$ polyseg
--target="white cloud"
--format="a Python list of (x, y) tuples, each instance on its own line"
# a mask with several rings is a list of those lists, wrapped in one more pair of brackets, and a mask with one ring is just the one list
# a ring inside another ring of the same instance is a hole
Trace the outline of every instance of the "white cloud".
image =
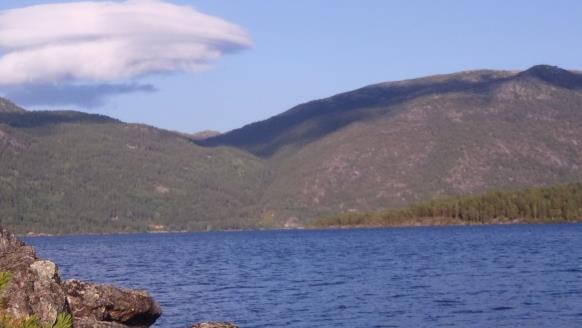
[(251, 39), (243, 29), (222, 19), (204, 14), (190, 7), (180, 6), (159, 0), (129, 0), (120, 2), (104, 1), (93, 1), (39, 5), (0, 12), (0, 75), (0, 85), (68, 83), (77, 81), (101, 83), (118, 81), (135, 78), (151, 73), (181, 71), (195, 72), (206, 68), (222, 55), (249, 47)]

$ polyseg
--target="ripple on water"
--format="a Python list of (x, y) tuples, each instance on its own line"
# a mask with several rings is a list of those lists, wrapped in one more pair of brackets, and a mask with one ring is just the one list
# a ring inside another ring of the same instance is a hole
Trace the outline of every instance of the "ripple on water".
[(580, 254), (571, 250), (582, 249), (582, 225), (537, 225), (523, 226), (381, 229), (322, 231), (290, 231), (55, 237), (29, 238), (28, 242), (36, 246), (39, 254), (58, 263), (64, 278), (77, 278), (149, 290), (162, 305), (164, 312), (156, 327), (183, 327), (194, 321), (217, 320), (235, 321), (242, 327), (405, 327), (444, 326), (533, 327), (550, 325), (554, 328), (582, 326), (582, 313), (579, 306), (582, 289)]

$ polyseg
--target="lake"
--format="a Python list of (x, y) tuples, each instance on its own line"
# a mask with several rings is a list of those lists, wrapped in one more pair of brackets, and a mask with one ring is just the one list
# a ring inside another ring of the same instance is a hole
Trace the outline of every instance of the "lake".
[(26, 238), (27, 242), (35, 246), (39, 255), (59, 264), (63, 279), (76, 278), (131, 288), (147, 289), (161, 305), (164, 312), (155, 327), (186, 327), (191, 323), (207, 320), (234, 321), (242, 327), (493, 327), (582, 327), (582, 225), (513, 225), (509, 226), (482, 226), (305, 231), (210, 232), (206, 233), (47, 237)]

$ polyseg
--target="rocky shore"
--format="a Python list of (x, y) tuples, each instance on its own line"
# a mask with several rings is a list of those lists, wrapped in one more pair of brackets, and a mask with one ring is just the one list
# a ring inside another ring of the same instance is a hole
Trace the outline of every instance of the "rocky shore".
[[(22, 322), (33, 317), (37, 318), (41, 327), (54, 327), (60, 315), (70, 316), (73, 328), (143, 328), (152, 326), (162, 314), (161, 306), (145, 291), (125, 289), (109, 285), (95, 284), (74, 279), (62, 281), (56, 263), (38, 258), (33, 248), (27, 245), (11, 233), (0, 227), (0, 328), (5, 328), (2, 322), (7, 318)], [(204, 322), (190, 326), (194, 328), (237, 328), (235, 324), (223, 322)], [(2, 276), (7, 278), (3, 285)]]
[(9, 279), (0, 293), (1, 301), (0, 314), (16, 320), (25, 320), (33, 316), (37, 318), (42, 326), (51, 327), (57, 320), (58, 315), (71, 315), (74, 328), (101, 328), (148, 327), (154, 324), (162, 313), (160, 306), (147, 292), (118, 288), (113, 286), (96, 284), (74, 280), (61, 280), (57, 265), (52, 262), (38, 258), (33, 248), (25, 244), (8, 231), (0, 228), (0, 272), (4, 273)]

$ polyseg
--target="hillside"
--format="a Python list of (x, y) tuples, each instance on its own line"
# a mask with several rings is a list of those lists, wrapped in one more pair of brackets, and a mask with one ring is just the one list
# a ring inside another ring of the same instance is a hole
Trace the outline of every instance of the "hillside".
[[(299, 105), (281, 114), (260, 122), (253, 123), (227, 133), (209, 138), (201, 143), (210, 146), (226, 145), (238, 147), (264, 157), (270, 157), (289, 148), (296, 149), (322, 138), (355, 122), (369, 121), (385, 114), (398, 105), (404, 105), (416, 99), (434, 96), (461, 93), (475, 96), (494, 93), (499, 90), (495, 88), (501, 84), (511, 84), (515, 86), (528, 87), (526, 80), (533, 84), (542, 83), (571, 90), (579, 90), (582, 86), (582, 74), (546, 65), (539, 65), (522, 72), (484, 70), (463, 72), (374, 85)], [(384, 109), (384, 111), (375, 111), (371, 109)]]
[(377, 84), (297, 106), (284, 113), (224, 134), (207, 133), (192, 135), (171, 132), (143, 125), (127, 124), (108, 117), (77, 112), (28, 112), (0, 98), (0, 223), (17, 232), (62, 233), (226, 229), (291, 226), (308, 222), (314, 218), (344, 212), (364, 212), (404, 206), (447, 196), (478, 194), (493, 190), (503, 191), (571, 183), (582, 180), (582, 74), (550, 66), (536, 66), (522, 72), (481, 70)]
[(107, 117), (74, 112), (21, 112), (0, 114), (0, 223), (19, 233), (37, 232), (54, 233), (103, 232), (221, 229), (256, 226), (256, 215), (250, 210), (269, 177), (269, 171), (261, 161), (253, 156), (233, 149), (208, 149), (196, 145), (181, 135), (147, 126), (123, 123)]
[(24, 110), (13, 103), (6, 99), (0, 98), (0, 113), (8, 113), (23, 112)]
[(490, 190), (504, 190), (576, 182), (582, 178), (582, 75), (552, 66), (536, 66), (522, 72), (480, 70), (374, 85), (298, 106), (282, 114), (202, 142), (206, 146), (228, 145), (249, 151), (268, 160), (273, 168), (275, 178), (263, 196), (261, 206), (277, 220), (284, 221), (292, 217), (303, 219), (343, 211), (363, 211), (399, 206), (444, 196), (481, 193)]

